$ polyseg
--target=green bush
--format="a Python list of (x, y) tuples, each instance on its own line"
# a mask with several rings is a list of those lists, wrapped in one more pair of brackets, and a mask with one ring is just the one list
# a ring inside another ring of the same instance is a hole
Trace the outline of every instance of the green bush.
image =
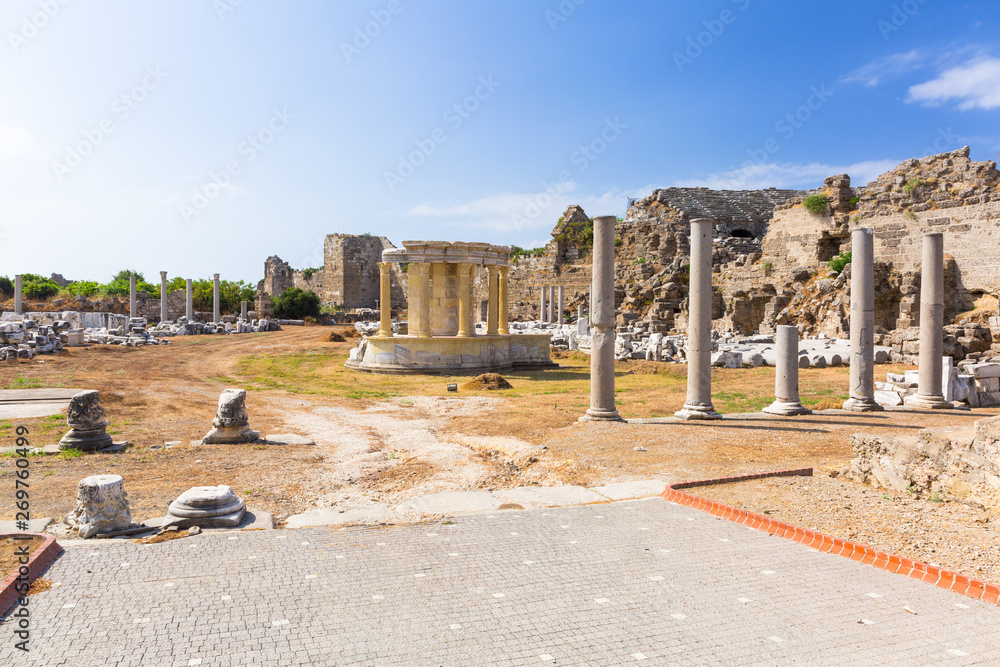
[(48, 278), (35, 274), (22, 274), (22, 289), (25, 296), (38, 299), (46, 299), (55, 295), (61, 290), (60, 285)]
[(307, 279), (312, 278), (310, 277), (321, 270), (318, 268), (306, 268), (302, 270), (303, 277)]
[(844, 269), (851, 261), (852, 251), (847, 251), (838, 255), (830, 260), (829, 260), (828, 265), (829, 269), (838, 273), (841, 273)]
[(849, 202), (850, 206), (855, 207), (857, 206), (860, 200), (859, 197), (855, 196), (850, 198)]
[(290, 287), (274, 300), (274, 315), (280, 319), (304, 319), (308, 317), (320, 317), (320, 299), (313, 291), (304, 291), (299, 288)]
[(80, 281), (69, 284), (65, 290), (74, 296), (78, 296), (91, 297), (97, 294), (102, 286), (98, 283), (94, 281)]
[(0, 276), (0, 294), (8, 296), (12, 295), (14, 291), (14, 286), (12, 281), (8, 277), (4, 276)]
[(830, 201), (828, 196), (820, 194), (815, 195), (811, 195), (804, 198), (803, 205), (807, 210), (814, 214), (819, 214), (823, 212)]
[(561, 232), (554, 237), (558, 242), (578, 246), (581, 256), (589, 255), (593, 247), (594, 224), (592, 218), (585, 221), (580, 221), (569, 223), (565, 226)]
[(924, 181), (920, 179), (914, 179), (909, 181), (904, 185), (903, 190), (905, 194), (909, 195), (916, 189), (923, 185)]
[(516, 262), (521, 257), (540, 257), (544, 255), (545, 249), (544, 247), (529, 249), (522, 248), (518, 246), (512, 246), (511, 253), (511, 260)]

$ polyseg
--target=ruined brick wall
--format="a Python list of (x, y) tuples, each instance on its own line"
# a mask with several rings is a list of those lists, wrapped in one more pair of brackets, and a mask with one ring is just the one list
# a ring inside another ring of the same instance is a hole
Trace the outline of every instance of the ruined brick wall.
[[(324, 245), (324, 272), (321, 298), (324, 303), (341, 305), (346, 308), (375, 308), (379, 297), (379, 284), (380, 278), (378, 264), (381, 260), (383, 250), (396, 247), (383, 236), (332, 234), (326, 237)], [(401, 269), (396, 265), (392, 272), (392, 304), (394, 308), (405, 308), (405, 278), (401, 278)]]

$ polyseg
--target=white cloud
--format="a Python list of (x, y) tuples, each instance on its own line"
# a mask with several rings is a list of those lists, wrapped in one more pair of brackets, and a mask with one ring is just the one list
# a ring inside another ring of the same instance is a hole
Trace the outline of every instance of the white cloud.
[(919, 49), (915, 49), (905, 53), (892, 54), (876, 60), (861, 67), (848, 74), (839, 81), (843, 83), (860, 83), (869, 87), (877, 86), (886, 79), (894, 79), (910, 71), (917, 69), (923, 65), (927, 58), (927, 54)]
[(702, 178), (678, 181), (672, 184), (677, 187), (704, 187), (729, 190), (760, 189), (771, 187), (786, 189), (809, 189), (820, 187), (824, 178), (833, 175), (846, 173), (851, 176), (853, 185), (862, 185), (874, 180), (881, 174), (890, 170), (899, 163), (895, 160), (879, 160), (877, 161), (865, 161), (846, 166), (817, 163), (804, 164), (778, 163), (751, 165), (735, 170), (711, 173)]
[(948, 100), (956, 99), (961, 100), (957, 109), (966, 110), (977, 108), (988, 110), (1000, 108), (1000, 58), (986, 58), (971, 63), (954, 67), (946, 70), (936, 79), (910, 87), (907, 102), (919, 102), (932, 106), (939, 105)]
[(0, 125), (0, 154), (21, 154), (29, 152), (33, 144), (33, 142), (27, 131), (21, 128), (14, 128)]

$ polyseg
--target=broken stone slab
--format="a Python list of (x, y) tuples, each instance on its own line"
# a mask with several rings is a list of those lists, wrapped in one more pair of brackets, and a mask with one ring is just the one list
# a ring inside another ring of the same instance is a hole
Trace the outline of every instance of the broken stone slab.
[[(37, 519), (29, 519), (28, 523), (27, 532), (40, 533), (44, 531), (48, 525), (53, 522), (53, 518), (41, 518)], [(13, 520), (7, 521), (0, 521), (0, 534), (7, 533), (17, 533), (23, 530), (17, 527), (18, 522)]]
[(576, 505), (608, 501), (607, 497), (581, 486), (568, 485), (556, 487), (523, 487), (495, 491), (494, 495), (506, 502), (514, 503), (529, 509)]
[(903, 405), (903, 395), (897, 392), (878, 389), (874, 390), (874, 399), (877, 404), (883, 406), (898, 406)]
[[(204, 531), (253, 530), (270, 530), (274, 529), (274, 523), (273, 516), (269, 513), (260, 509), (247, 507), (242, 519), (238, 525), (234, 527), (225, 527), (199, 526)], [(145, 520), (143, 523), (152, 528), (160, 528), (167, 517), (158, 517)], [(172, 529), (178, 529), (178, 525), (173, 525)]]
[(448, 514), (489, 511), (499, 509), (501, 502), (498, 498), (488, 492), (476, 491), (466, 492), (448, 492), (428, 495), (416, 498), (398, 505), (396, 509), (407, 509), (426, 514)]
[(1000, 378), (1000, 364), (988, 363), (984, 363), (980, 364), (971, 364), (967, 367), (967, 371), (973, 375), (976, 379), (995, 378)]
[(179, 528), (188, 528), (196, 525), (202, 527), (238, 527), (246, 510), (245, 503), (233, 493), (231, 487), (225, 485), (213, 486), (194, 487), (184, 492), (170, 504), (167, 515), (161, 524), (162, 527), (175, 526)]
[(299, 528), (312, 526), (365, 524), (363, 525), (394, 523), (398, 518), (387, 505), (376, 505), (352, 508), (344, 510), (339, 510), (335, 508), (322, 508), (289, 517), (285, 524), (287, 528)]
[(643, 480), (626, 482), (614, 483), (596, 487), (591, 487), (589, 490), (611, 500), (622, 500), (660, 496), (666, 490), (667, 482), (660, 480)]
[(304, 436), (293, 434), (274, 434), (265, 436), (263, 440), (258, 441), (259, 444), (270, 445), (291, 445), (314, 446), (316, 443), (311, 439)]

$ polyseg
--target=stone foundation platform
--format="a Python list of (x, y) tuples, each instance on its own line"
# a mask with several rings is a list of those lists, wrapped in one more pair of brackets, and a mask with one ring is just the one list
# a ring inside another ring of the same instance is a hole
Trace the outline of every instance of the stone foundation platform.
[(512, 370), (526, 370), (558, 368), (549, 357), (551, 334), (517, 334), (512, 335), (418, 338), (414, 336), (371, 336), (352, 351), (351, 359), (345, 364), (346, 368), (370, 372), (394, 374), (477, 374), (485, 372), (504, 372)]

